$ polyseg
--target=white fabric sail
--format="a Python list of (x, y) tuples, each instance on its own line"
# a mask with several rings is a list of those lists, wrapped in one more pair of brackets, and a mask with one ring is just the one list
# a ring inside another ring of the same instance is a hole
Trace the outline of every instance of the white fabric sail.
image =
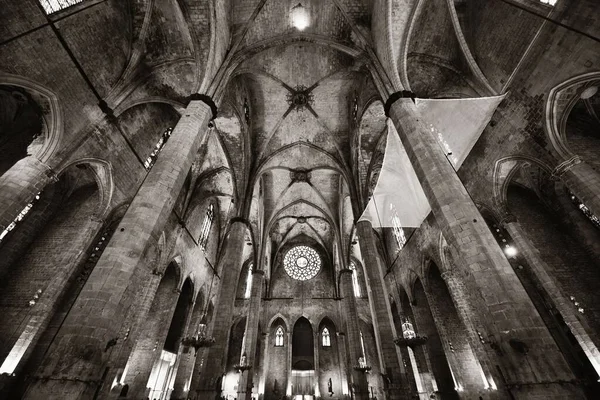
[[(393, 123), (388, 118), (388, 130), (386, 147), (383, 163), (373, 195), (359, 220), (369, 220), (374, 227), (419, 227), (431, 209)], [(454, 168), (458, 170), (479, 138), (499, 104), (506, 95), (489, 97), (461, 99), (416, 99), (415, 103), (431, 134), (435, 136), (440, 146), (440, 151), (444, 151)]]

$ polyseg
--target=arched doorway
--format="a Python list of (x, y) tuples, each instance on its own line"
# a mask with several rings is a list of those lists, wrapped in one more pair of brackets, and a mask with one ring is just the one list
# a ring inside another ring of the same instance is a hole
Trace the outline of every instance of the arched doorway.
[(312, 400), (314, 397), (314, 389), (315, 385), (314, 378), (315, 369), (314, 352), (314, 337), (311, 323), (304, 317), (299, 318), (294, 326), (292, 338), (292, 372), (291, 376), (292, 394), (294, 400)]

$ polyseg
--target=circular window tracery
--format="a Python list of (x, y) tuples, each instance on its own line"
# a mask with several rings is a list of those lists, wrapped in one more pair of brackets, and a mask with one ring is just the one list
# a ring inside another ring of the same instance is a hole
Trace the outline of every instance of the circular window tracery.
[(283, 261), (285, 272), (293, 279), (304, 281), (313, 278), (320, 271), (321, 265), (321, 260), (317, 252), (309, 246), (296, 246), (287, 251)]

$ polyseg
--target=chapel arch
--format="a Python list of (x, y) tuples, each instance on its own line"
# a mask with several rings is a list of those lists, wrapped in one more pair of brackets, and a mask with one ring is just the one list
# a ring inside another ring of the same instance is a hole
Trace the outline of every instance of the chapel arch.
[[(124, 214), (124, 207), (115, 208), (108, 216), (106, 224), (94, 217), (99, 205), (99, 188), (93, 172), (86, 165), (79, 164), (63, 169), (57, 181), (46, 186), (23, 220), (5, 237), (6, 241), (0, 249), (0, 264), (3, 272), (2, 291), (6, 296), (0, 305), (3, 337), (8, 338), (0, 349), (0, 357), (3, 373), (13, 373), (18, 377), (13, 382), (12, 396), (20, 397), (25, 374), (33, 373), (38, 367), (58, 330), (94, 269), (97, 262)], [(15, 352), (17, 339), (22, 340), (26, 337), (26, 344), (23, 352)], [(12, 298), (15, 303), (7, 304), (7, 298)], [(31, 291), (23, 291), (22, 287), (31, 287)]]
[(574, 103), (566, 118), (566, 122), (564, 126), (566, 139), (569, 147), (574, 153), (580, 156), (587, 162), (593, 166), (600, 167), (600, 79), (587, 82), (576, 92)]
[(11, 85), (0, 85), (0, 176), (13, 166), (16, 162), (35, 152), (34, 150), (42, 146), (47, 128), (42, 107), (29, 91), (22, 87)]
[[(577, 154), (585, 158), (591, 156), (592, 161), (598, 162), (597, 155), (591, 154), (586, 149), (582, 148), (583, 142), (591, 142), (596, 149), (598, 143), (595, 134), (587, 129), (597, 124), (595, 112), (598, 99), (598, 95), (594, 88), (600, 87), (600, 72), (595, 71), (583, 74), (569, 79), (555, 86), (549, 93), (545, 108), (546, 118), (546, 131), (554, 149), (562, 159), (567, 160)], [(583, 150), (583, 154), (578, 154), (577, 150)]]
[(30, 155), (43, 162), (47, 162), (54, 154), (60, 143), (63, 132), (63, 119), (62, 110), (57, 96), (49, 89), (25, 77), (0, 72), (0, 176), (26, 155)]
[(277, 316), (273, 320), (271, 324), (269, 325), (267, 348), (265, 353), (267, 357), (265, 361), (265, 399), (270, 400), (278, 400), (285, 394), (288, 384), (288, 369), (291, 364), (289, 356), (290, 352), (291, 338), (288, 326), (286, 322), (281, 316)]

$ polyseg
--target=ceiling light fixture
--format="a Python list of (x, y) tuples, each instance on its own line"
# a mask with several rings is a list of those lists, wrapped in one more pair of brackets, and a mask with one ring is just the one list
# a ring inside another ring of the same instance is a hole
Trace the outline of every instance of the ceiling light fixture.
[(299, 3), (291, 9), (291, 21), (293, 26), (299, 30), (302, 31), (310, 25), (310, 20), (308, 10), (300, 3)]

